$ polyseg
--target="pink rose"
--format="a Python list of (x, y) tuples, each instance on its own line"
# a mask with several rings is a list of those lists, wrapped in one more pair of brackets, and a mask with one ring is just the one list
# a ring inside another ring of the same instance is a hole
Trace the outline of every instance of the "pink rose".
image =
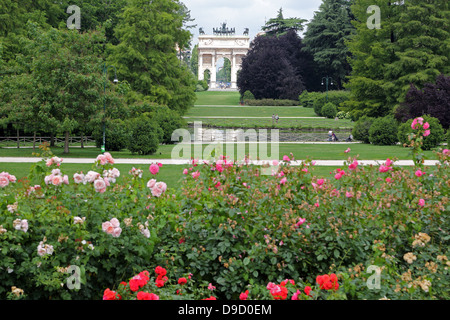
[(418, 169), (415, 173), (415, 175), (418, 177), (422, 177), (420, 176), (425, 175), (425, 172), (421, 171), (421, 169)]
[(287, 179), (288, 178), (284, 177), (280, 180), (280, 184), (284, 185), (287, 181)]
[(428, 136), (428, 134), (429, 136), (431, 132), (430, 131), (430, 130), (425, 130), (423, 134), (424, 137)]
[(193, 171), (192, 176), (195, 180), (196, 179), (200, 176), (200, 172), (198, 171), (194, 172)]
[(78, 183), (83, 183), (84, 181), (84, 174), (75, 173), (73, 177), (75, 183), (80, 184)]
[(423, 124), (423, 129), (427, 130), (427, 128), (428, 130), (430, 126), (428, 122), (427, 122)]
[(110, 221), (111, 225), (115, 228), (116, 228), (120, 226), (120, 223), (118, 219), (116, 218), (112, 218)]
[(423, 207), (425, 204), (425, 200), (423, 199), (419, 199), (419, 204), (418, 202), (419, 206)]
[(152, 179), (148, 181), (147, 186), (148, 188), (152, 189), (154, 186), (156, 182), (156, 180), (154, 179)]
[(102, 229), (105, 233), (111, 226), (112, 228), (112, 225), (110, 221), (105, 221), (107, 222), (103, 222), (102, 225)]
[(9, 184), (9, 180), (6, 176), (0, 175), (0, 187), (2, 187), (2, 188), (7, 186)]
[(318, 185), (323, 185), (324, 181), (324, 179), (320, 178), (322, 179), (318, 179), (317, 182)]
[(112, 234), (113, 237), (119, 237), (122, 231), (123, 230), (119, 227), (115, 228), (114, 229), (111, 234)]
[(283, 161), (288, 161), (289, 163), (290, 159), (287, 155), (286, 155), (283, 156)]
[(352, 198), (353, 196), (353, 194), (352, 193), (347, 191), (346, 193), (346, 197), (348, 198)]
[(349, 148), (348, 148), (343, 152), (348, 153), (352, 150)]
[(100, 178), (101, 179), (96, 179), (94, 182), (94, 187), (96, 191), (100, 193), (104, 193), (106, 190), (106, 184), (104, 180)]
[(188, 173), (188, 169), (185, 168), (183, 171), (183, 174), (187, 175)]
[(159, 171), (160, 166), (159, 168), (159, 166), (155, 164), (151, 164), (149, 168), (150, 173), (154, 175), (156, 175)]
[(353, 163), (352, 162), (349, 166), (349, 170), (354, 170), (356, 169), (358, 165), (358, 161), (356, 160), (354, 160)]
[(52, 177), (51, 181), (53, 185), (58, 186), (61, 184), (62, 184), (63, 180), (61, 176), (60, 175), (56, 175)]

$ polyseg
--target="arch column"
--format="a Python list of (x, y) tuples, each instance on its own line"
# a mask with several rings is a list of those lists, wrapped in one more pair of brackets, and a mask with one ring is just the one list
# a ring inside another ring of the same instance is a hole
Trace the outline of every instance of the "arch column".
[(199, 55), (198, 70), (198, 80), (204, 80), (204, 71), (205, 71), (203, 67), (203, 54), (201, 54)]
[(212, 67), (210, 71), (211, 73), (210, 84), (210, 88), (212, 89), (216, 88), (216, 56), (214, 53), (212, 56)]
[(231, 87), (232, 89), (236, 89), (237, 87), (237, 74), (238, 68), (236, 65), (236, 56), (234, 52), (232, 53), (231, 66)]

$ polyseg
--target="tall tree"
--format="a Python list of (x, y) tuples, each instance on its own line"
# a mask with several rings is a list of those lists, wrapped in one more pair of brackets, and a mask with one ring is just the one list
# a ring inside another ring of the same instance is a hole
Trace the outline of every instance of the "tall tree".
[(343, 84), (350, 73), (351, 69), (350, 65), (347, 61), (350, 55), (346, 43), (354, 33), (355, 29), (351, 22), (353, 18), (350, 8), (352, 1), (344, 0), (324, 0), (319, 8), (319, 11), (315, 12), (314, 17), (307, 26), (307, 30), (304, 34), (303, 42), (306, 46), (302, 49), (313, 55), (314, 59), (323, 75), (331, 76), (335, 81), (337, 88), (341, 89)]
[(129, 82), (132, 89), (152, 98), (157, 103), (166, 105), (182, 114), (195, 102), (195, 79), (185, 63), (181, 64), (177, 57), (176, 47), (182, 48), (187, 45), (191, 37), (191, 33), (183, 28), (183, 21), (185, 17), (178, 12), (182, 9), (178, 0), (130, 0), (120, 17), (120, 21), (115, 30), (119, 43), (115, 45), (108, 45), (108, 64), (116, 65), (119, 77)]
[(254, 39), (247, 54), (243, 59), (242, 66), (237, 83), (241, 94), (248, 90), (253, 93), (256, 99), (270, 98), (275, 99), (289, 99), (296, 100), (304, 89), (302, 77), (300, 72), (301, 66), (297, 65), (292, 52), (292, 45), (290, 37), (299, 37), (292, 29), (288, 34), (278, 37), (270, 37), (260, 36)]
[[(442, 73), (447, 74), (450, 70), (450, 35), (448, 23), (450, 17), (449, 4), (447, 0), (431, 0), (427, 1), (415, 0), (394, 1), (374, 0), (356, 0), (351, 10), (355, 16), (356, 35), (348, 43), (349, 49), (352, 56), (349, 61), (352, 68), (352, 73), (346, 86), (351, 92), (351, 99), (343, 105), (357, 118), (363, 115), (378, 117), (391, 113), (395, 107), (404, 101), (407, 92), (412, 84), (420, 88), (427, 82), (434, 82), (437, 76)], [(367, 21), (370, 16), (367, 12), (367, 8), (372, 5), (376, 5), (380, 8), (381, 18), (381, 28), (368, 28)]]
[(278, 36), (286, 34), (288, 31), (293, 30), (296, 32), (301, 32), (304, 28), (303, 24), (308, 21), (306, 19), (296, 18), (284, 18), (282, 8), (280, 8), (276, 17), (268, 20), (262, 28), (263, 32), (264, 30), (267, 36)]

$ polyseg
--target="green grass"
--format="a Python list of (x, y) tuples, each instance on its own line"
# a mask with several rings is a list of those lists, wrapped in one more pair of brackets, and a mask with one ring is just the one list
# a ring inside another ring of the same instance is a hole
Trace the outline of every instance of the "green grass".
[[(309, 156), (311, 158), (317, 160), (345, 160), (350, 156), (359, 155), (359, 159), (364, 160), (379, 160), (396, 157), (401, 160), (411, 160), (410, 150), (399, 145), (391, 146), (378, 146), (365, 144), (292, 144), (280, 143), (279, 148), (280, 158), (285, 154), (289, 154), (292, 152), (297, 159), (304, 159)], [(140, 156), (125, 150), (119, 152), (111, 151), (112, 157), (119, 159), (135, 159), (139, 158), (152, 159), (171, 159), (172, 151), (175, 145), (161, 145), (156, 154), (145, 156)], [(95, 159), (101, 152), (99, 148), (87, 148), (83, 149), (77, 148), (71, 148), (69, 154), (63, 154), (63, 148), (52, 148), (52, 152), (57, 156), (64, 158), (90, 158)], [(32, 157), (32, 149), (22, 148), (18, 149), (0, 148), (0, 157)], [(233, 151), (237, 155), (237, 146), (242, 147), (244, 144), (231, 144), (235, 147), (232, 150), (228, 145), (222, 144), (222, 148), (219, 152)], [(436, 159), (435, 154), (431, 151), (425, 151), (425, 156), (429, 159)], [(208, 148), (212, 149), (218, 144), (202, 144), (202, 150)], [(190, 148), (191, 156), (194, 156), (195, 146), (191, 144)], [(250, 144), (246, 143), (245, 153), (249, 153)], [(268, 155), (271, 156), (271, 144), (267, 146)], [(348, 154), (343, 153), (347, 148), (351, 148), (351, 152)], [(177, 145), (175, 151), (179, 150), (183, 145)], [(0, 172), (3, 165), (3, 163), (0, 163)], [(182, 154), (184, 158), (191, 158), (186, 156)]]
[[(177, 165), (163, 165), (160, 170), (156, 178), (159, 181), (163, 181), (167, 184), (168, 188), (177, 188), (181, 179), (184, 178), (182, 172), (185, 166)], [(32, 163), (0, 163), (1, 171), (5, 171), (16, 176), (17, 179), (22, 179), (29, 176)], [(117, 181), (118, 183), (122, 182), (124, 176), (129, 176), (129, 171), (133, 166), (136, 168), (142, 169), (144, 173), (142, 178), (146, 181), (155, 177), (149, 171), (149, 165), (117, 164), (113, 166), (118, 169), (121, 174)], [(75, 164), (63, 163), (61, 166), (61, 170), (63, 174), (67, 174), (72, 181), (73, 174), (81, 171), (85, 173), (93, 168), (93, 164)], [(37, 181), (32, 181), (33, 183), (37, 183)]]
[[(272, 114), (277, 114), (281, 117), (317, 117), (313, 109), (301, 107), (262, 107), (264, 106), (257, 107), (252, 106), (230, 107), (225, 106), (219, 107), (209, 107), (195, 106), (189, 110), (185, 116), (190, 117), (222, 116), (229, 117), (269, 117), (271, 122)], [(189, 118), (188, 121), (192, 121)]]
[[(163, 181), (167, 184), (168, 188), (180, 188), (180, 183), (184, 177), (182, 170), (188, 166), (178, 165), (163, 165), (156, 177), (151, 174), (148, 169), (148, 165), (118, 164), (114, 166), (119, 170), (121, 174), (116, 183), (121, 183), (124, 177), (129, 175), (129, 170), (133, 167), (142, 169), (144, 171), (143, 180), (147, 181), (152, 178), (155, 178), (159, 181)], [(28, 178), (32, 163), (1, 163), (1, 171), (5, 171), (16, 176), (18, 180)], [(69, 177), (69, 181), (73, 181), (73, 174), (81, 171), (86, 172), (92, 169), (92, 164), (66, 164), (61, 164), (61, 170), (63, 174), (67, 174)], [(338, 167), (327, 167), (329, 166), (318, 167), (318, 166), (313, 168), (312, 172), (320, 177), (328, 177), (330, 173)], [(31, 181), (33, 184), (39, 182), (35, 181)]]
[(231, 91), (227, 92), (219, 91), (204, 91), (202, 92), (196, 92), (197, 99), (194, 105), (230, 105), (235, 106), (239, 105), (240, 101), (240, 93), (237, 91)]

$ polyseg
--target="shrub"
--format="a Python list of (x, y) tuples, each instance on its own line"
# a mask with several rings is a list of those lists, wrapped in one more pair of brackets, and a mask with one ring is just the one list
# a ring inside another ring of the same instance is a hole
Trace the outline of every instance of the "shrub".
[[(445, 139), (444, 130), (441, 125), (438, 119), (433, 117), (427, 116), (423, 116), (424, 122), (429, 123), (430, 127), (430, 135), (423, 137), (423, 141), (422, 150), (430, 150), (440, 145)], [(408, 135), (414, 132), (411, 126), (413, 119), (411, 119), (406, 122), (400, 125), (398, 129), (398, 139), (401, 144), (406, 145), (409, 143)]]
[(186, 122), (176, 111), (172, 110), (167, 107), (163, 107), (165, 108), (160, 108), (155, 111), (151, 116), (163, 131), (162, 137), (158, 142), (165, 144), (173, 144), (172, 137), (172, 133), (177, 129), (183, 128), (186, 126)]
[(199, 83), (202, 87), (204, 91), (206, 91), (210, 88), (209, 87), (207, 80), (198, 80), (198, 85)]
[(242, 94), (241, 99), (242, 100), (243, 100), (246, 105), (249, 101), (255, 100), (255, 98), (253, 94), (248, 90), (247, 90)]
[[(108, 154), (99, 155), (90, 172), (81, 178), (79, 173), (67, 183), (54, 184), (60, 179), (48, 179), (46, 174), (63, 175), (65, 165), (56, 157), (35, 163), (47, 183), (37, 186), (26, 180), (19, 180), (3, 171), (0, 175), (0, 298), (57, 299), (86, 299), (119, 298), (118, 294), (124, 299), (202, 299), (206, 297), (222, 299), (349, 299), (448, 300), (449, 237), (448, 198), (450, 187), (448, 180), (450, 151), (436, 152), (440, 165), (427, 167), (417, 161), (414, 168), (402, 167), (390, 159), (379, 165), (361, 166), (351, 154), (345, 163), (329, 175), (317, 176), (311, 159), (294, 165), (292, 155), (272, 167), (232, 162), (223, 156), (204, 164), (194, 160), (184, 168), (179, 188), (167, 190), (157, 177), (146, 182), (136, 174), (128, 175), (121, 173), (122, 182), (115, 182), (114, 159)], [(79, 266), (79, 289), (69, 288), (70, 266)], [(374, 290), (368, 284), (376, 266), (381, 272), (381, 287)], [(92, 181), (104, 181), (103, 177), (111, 184), (105, 190)], [(422, 158), (419, 148), (412, 148), (416, 160)], [(413, 146), (425, 131), (419, 128)], [(267, 168), (272, 175), (261, 174)]]
[(338, 111), (340, 112), (337, 112), (336, 117), (339, 119), (350, 119), (351, 117), (349, 112), (342, 111)]
[[(120, 119), (114, 119), (106, 122), (105, 127), (105, 146), (107, 151), (119, 151), (125, 148), (127, 143), (128, 135), (126, 125), (124, 121)], [(93, 132), (93, 137), (95, 140), (96, 146), (99, 148), (103, 145), (103, 133), (102, 126), (97, 126)]]
[(336, 117), (337, 111), (336, 105), (330, 102), (328, 102), (322, 107), (321, 112), (324, 117), (333, 119), (334, 118)]
[(315, 98), (313, 103), (313, 107), (315, 112), (318, 116), (323, 116), (322, 112), (322, 108), (323, 106), (326, 102), (326, 95), (324, 94), (318, 94)]
[(367, 117), (368, 116), (364, 116), (359, 119), (356, 122), (352, 130), (352, 134), (355, 140), (361, 141), (365, 143), (370, 143), (369, 134), (369, 130), (375, 118)]
[(248, 100), (247, 99), (246, 104), (250, 106), (298, 106), (299, 102), (294, 100), (282, 99), (256, 99), (254, 100)]
[(369, 130), (369, 140), (371, 144), (378, 145), (395, 145), (398, 141), (397, 134), (398, 130), (398, 126), (396, 120), (390, 116), (375, 119), (371, 126)]
[(163, 131), (155, 120), (145, 115), (139, 117), (128, 120), (127, 127), (129, 131), (129, 138), (127, 142), (127, 149), (133, 153), (137, 153), (141, 155), (145, 155), (154, 154), (157, 150), (159, 146), (160, 141), (163, 139), (164, 135)]
[(197, 83), (195, 91), (197, 92), (201, 92), (205, 91), (202, 85), (198, 84)]
[(450, 129), (448, 129), (447, 132), (446, 136), (447, 148), (450, 148)]
[(300, 105), (306, 108), (313, 108), (314, 106), (314, 102), (318, 96), (323, 94), (319, 92), (309, 92), (305, 90), (302, 93), (299, 97), (299, 99)]
[(395, 116), (397, 120), (404, 122), (409, 119), (427, 115), (437, 118), (445, 130), (448, 129), (450, 125), (450, 77), (443, 74), (440, 74), (436, 79), (435, 83), (426, 83), (421, 91), (412, 84), (411, 84), (405, 98), (405, 102), (398, 106), (395, 112)]

